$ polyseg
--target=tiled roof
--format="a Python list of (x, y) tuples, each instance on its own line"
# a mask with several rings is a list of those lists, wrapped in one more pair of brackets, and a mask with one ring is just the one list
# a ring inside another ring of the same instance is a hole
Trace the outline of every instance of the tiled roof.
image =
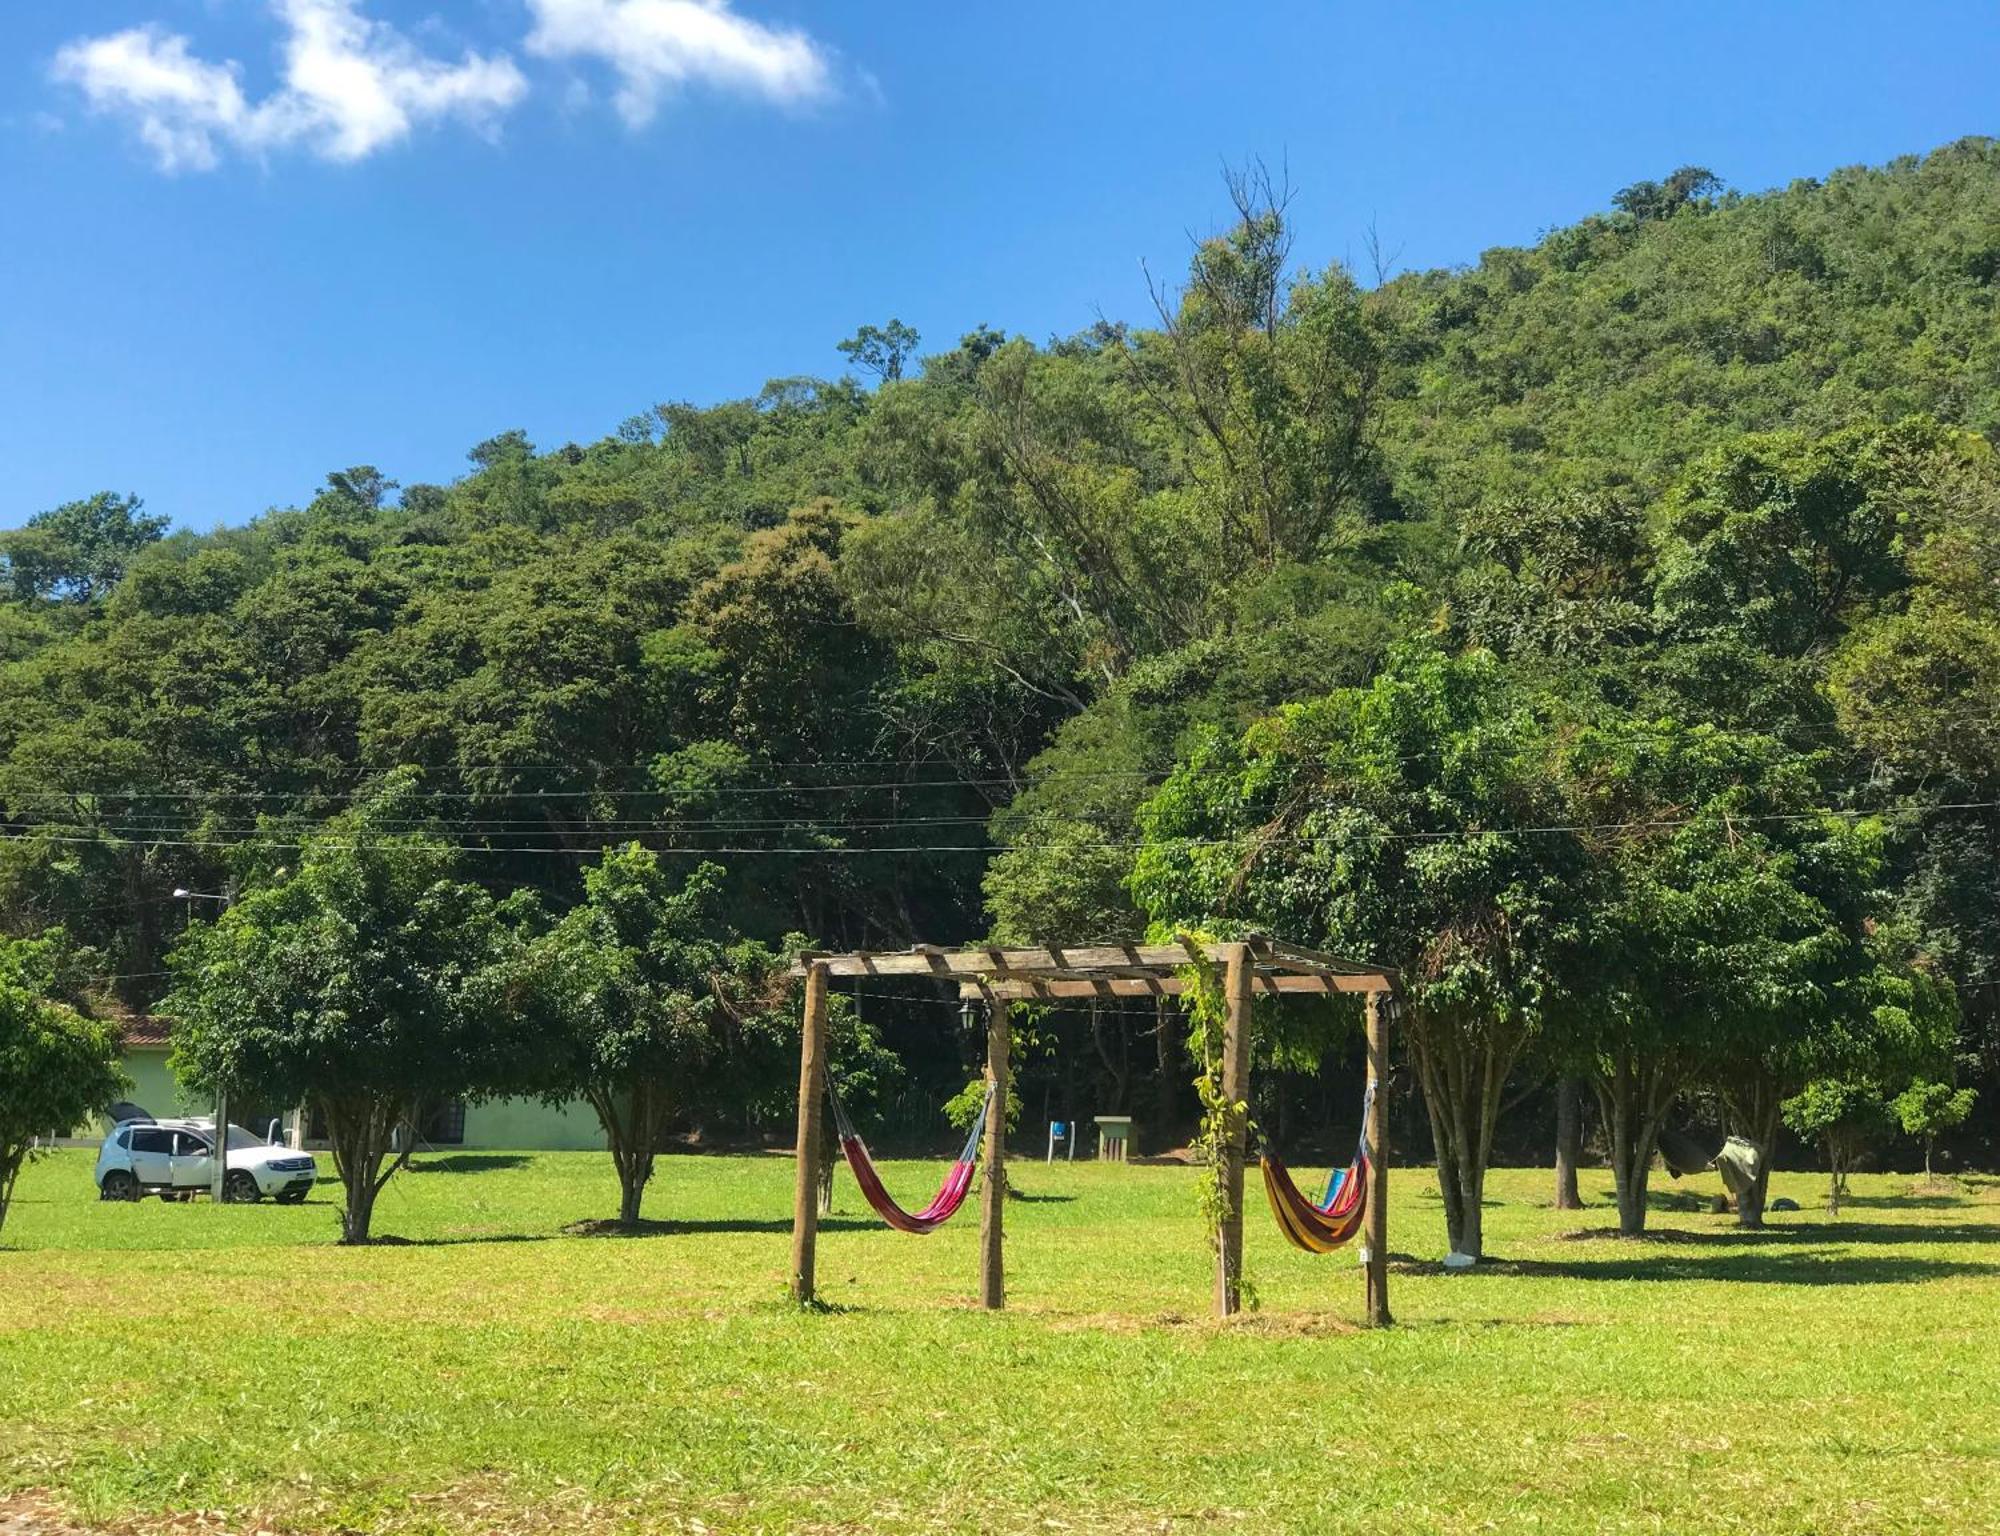
[(135, 1015), (125, 1019), (119, 1028), (124, 1045), (128, 1048), (165, 1048), (170, 1042), (170, 1023), (165, 1019), (151, 1016)]

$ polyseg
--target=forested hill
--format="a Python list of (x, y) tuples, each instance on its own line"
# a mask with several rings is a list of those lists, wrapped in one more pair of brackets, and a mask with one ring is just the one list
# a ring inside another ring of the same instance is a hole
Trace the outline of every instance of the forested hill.
[[(1752, 196), (1692, 169), (1619, 190), (1604, 213), (1461, 271), (1405, 274), (1368, 287), (1292, 248), (1281, 195), (1254, 175), (1231, 183), (1241, 221), (1192, 253), (1185, 281), (1153, 313), (1038, 345), (985, 327), (926, 355), (902, 326), (865, 327), (846, 344), (852, 377), (775, 380), (755, 398), (706, 408), (667, 403), (590, 444), (545, 449), (510, 431), (477, 446), (460, 481), (399, 487), (369, 466), (340, 471), (300, 506), (259, 515), (217, 505), (218, 532), (169, 534), (119, 496), (80, 499), (0, 538), (0, 925), (17, 934), (63, 925), (128, 1002), (155, 997), (184, 909), (170, 893), (255, 880), (397, 764), (420, 766), (425, 823), (462, 849), (468, 874), (563, 905), (605, 845), (630, 840), (726, 867), (731, 914), (746, 931), (875, 946), (989, 933), (1077, 938), (1135, 931), (1167, 911), (1132, 895), (1148, 800), (1176, 765), (1283, 705), (1370, 686), (1421, 648), (1488, 659), (1531, 696), (1554, 685), (1569, 704), (1756, 733), (1799, 755), (1815, 808), (1879, 808), (1894, 796), (1983, 798), (1994, 770), (1987, 718), (2000, 647), (1984, 563), (1994, 554), (1992, 440), (2000, 431), (2000, 142), (1981, 139)], [(1885, 882), (1966, 987), (1989, 979), (1990, 819), (1930, 824), (1894, 843)], [(1916, 740), (1896, 707), (1944, 710), (1954, 731)]]
[(1384, 288), (1396, 335), (1383, 416), (1384, 440), (1398, 468), (1398, 496), (1415, 511), (1457, 511), (1499, 491), (1549, 484), (1663, 490), (1693, 455), (1733, 435), (1786, 427), (1819, 433), (1857, 422), (1924, 414), (1992, 436), (2000, 430), (2000, 331), (1994, 305), (2000, 274), (2000, 144), (1974, 138), (1879, 169), (1852, 168), (1749, 197), (1689, 178), (1627, 188), (1622, 210), (1554, 231), (1533, 248), (1491, 250), (1473, 270), (1403, 275)]

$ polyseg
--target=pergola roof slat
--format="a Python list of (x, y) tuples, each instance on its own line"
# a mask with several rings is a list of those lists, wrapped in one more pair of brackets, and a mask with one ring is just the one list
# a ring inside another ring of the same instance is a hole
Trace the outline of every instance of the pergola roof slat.
[(1362, 993), (1393, 990), (1394, 970), (1353, 961), (1254, 934), (1246, 939), (1208, 943), (1184, 936), (1168, 944), (1104, 943), (1082, 945), (970, 946), (953, 949), (924, 945), (905, 951), (802, 955), (791, 971), (797, 977), (813, 966), (831, 977), (914, 977), (957, 982), (962, 995), (1012, 999), (1042, 999), (1180, 995), (1188, 989), (1185, 969), (1198, 962), (1219, 963), (1230, 942), (1245, 945), (1254, 988), (1270, 994)]
[[(1182, 976), (1145, 978), (1100, 978), (1088, 980), (1048, 979), (999, 979), (985, 982), (967, 981), (960, 983), (960, 996), (971, 998), (990, 996), (997, 999), (1022, 1000), (1085, 998), (1096, 996), (1179, 996), (1190, 988)], [(1255, 990), (1269, 994), (1298, 994), (1311, 995), (1356, 994), (1389, 990), (1384, 978), (1374, 974), (1327, 976), (1261, 973), (1252, 978)]]

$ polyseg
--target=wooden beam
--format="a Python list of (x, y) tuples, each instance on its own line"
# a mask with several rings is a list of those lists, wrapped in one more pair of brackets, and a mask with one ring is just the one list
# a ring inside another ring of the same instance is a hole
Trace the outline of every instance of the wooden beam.
[(1366, 1000), (1366, 1023), (1368, 1078), (1371, 1094), (1365, 1134), (1369, 1168), (1368, 1206), (1366, 1216), (1367, 1241), (1366, 1298), (1368, 1321), (1372, 1327), (1389, 1327), (1392, 1321), (1388, 1298), (1388, 1189), (1390, 1150), (1388, 1144), (1388, 1024), (1384, 993), (1370, 992)]
[(822, 1075), (824, 1068), (828, 975), (825, 965), (816, 962), (806, 968), (797, 1123), (794, 1220), (791, 1263), (790, 1291), (795, 1302), (809, 1305), (815, 1298), (815, 1260), (818, 1219), (818, 1163), (821, 1156)]
[(804, 975), (807, 964), (824, 965), (832, 976), (942, 976), (972, 978), (1058, 972), (1083, 972), (1106, 968), (1124, 967), (1169, 970), (1202, 958), (1199, 944), (1191, 940), (1168, 945), (1101, 945), (1070, 947), (1053, 946), (916, 950), (881, 954), (861, 953), (827, 956), (793, 965), (792, 976)]
[[(964, 982), (960, 986), (961, 997), (978, 997), (984, 995), (1016, 1000), (1102, 997), (1177, 996), (1188, 990), (1189, 983), (1177, 974), (1143, 979), (1116, 977), (1083, 980), (1012, 977), (983, 984)], [(1386, 978), (1380, 974), (1324, 976), (1256, 972), (1252, 981), (1257, 990), (1270, 994), (1357, 994), (1385, 990)]]
[(1331, 974), (1376, 975), (1391, 979), (1397, 974), (1393, 969), (1350, 959), (1265, 936), (1259, 934), (1248, 941), (1259, 960), (1301, 971), (1314, 971)]
[(1003, 1222), (1006, 1193), (1005, 1143), (1010, 1067), (1011, 1024), (1009, 1004), (998, 999), (989, 1004), (987, 1076), (994, 1098), (985, 1133), (985, 1165), (981, 1201), (980, 1257), (980, 1306), (993, 1311), (1005, 1306)]
[(1220, 945), (1225, 966), (1224, 995), (1226, 1009), (1221, 1088), (1225, 1100), (1221, 1179), (1222, 1208), (1218, 1222), (1215, 1308), (1219, 1317), (1227, 1318), (1240, 1310), (1243, 1232), (1243, 1193), (1250, 1052), (1252, 962), (1247, 944)]

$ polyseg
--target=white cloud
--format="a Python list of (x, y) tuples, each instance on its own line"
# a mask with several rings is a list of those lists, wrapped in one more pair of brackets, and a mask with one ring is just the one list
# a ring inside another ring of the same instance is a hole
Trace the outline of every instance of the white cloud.
[(555, 59), (598, 58), (620, 77), (615, 103), (628, 124), (637, 127), (652, 119), (664, 94), (694, 82), (752, 93), (787, 105), (810, 101), (832, 94), (832, 72), (823, 50), (803, 31), (769, 27), (734, 13), (728, 0), (527, 0), (536, 22), (525, 46), (532, 54)]
[(283, 85), (257, 103), (245, 97), (237, 63), (214, 64), (193, 56), (187, 39), (151, 25), (74, 42), (57, 53), (54, 76), (78, 87), (94, 110), (129, 118), (164, 170), (212, 169), (225, 147), (253, 154), (296, 145), (335, 161), (356, 161), (407, 136), (418, 124), (452, 117), (486, 130), (527, 93), (527, 82), (511, 59), (467, 52), (456, 64), (426, 55), (393, 27), (362, 15), (358, 0), (268, 0), (285, 31)]
[(141, 138), (152, 148), (164, 170), (207, 169), (216, 163), (216, 140), (243, 136), (250, 112), (233, 67), (210, 65), (191, 56), (186, 39), (149, 26), (69, 44), (55, 57), (55, 77), (79, 86), (94, 109), (135, 118)]

